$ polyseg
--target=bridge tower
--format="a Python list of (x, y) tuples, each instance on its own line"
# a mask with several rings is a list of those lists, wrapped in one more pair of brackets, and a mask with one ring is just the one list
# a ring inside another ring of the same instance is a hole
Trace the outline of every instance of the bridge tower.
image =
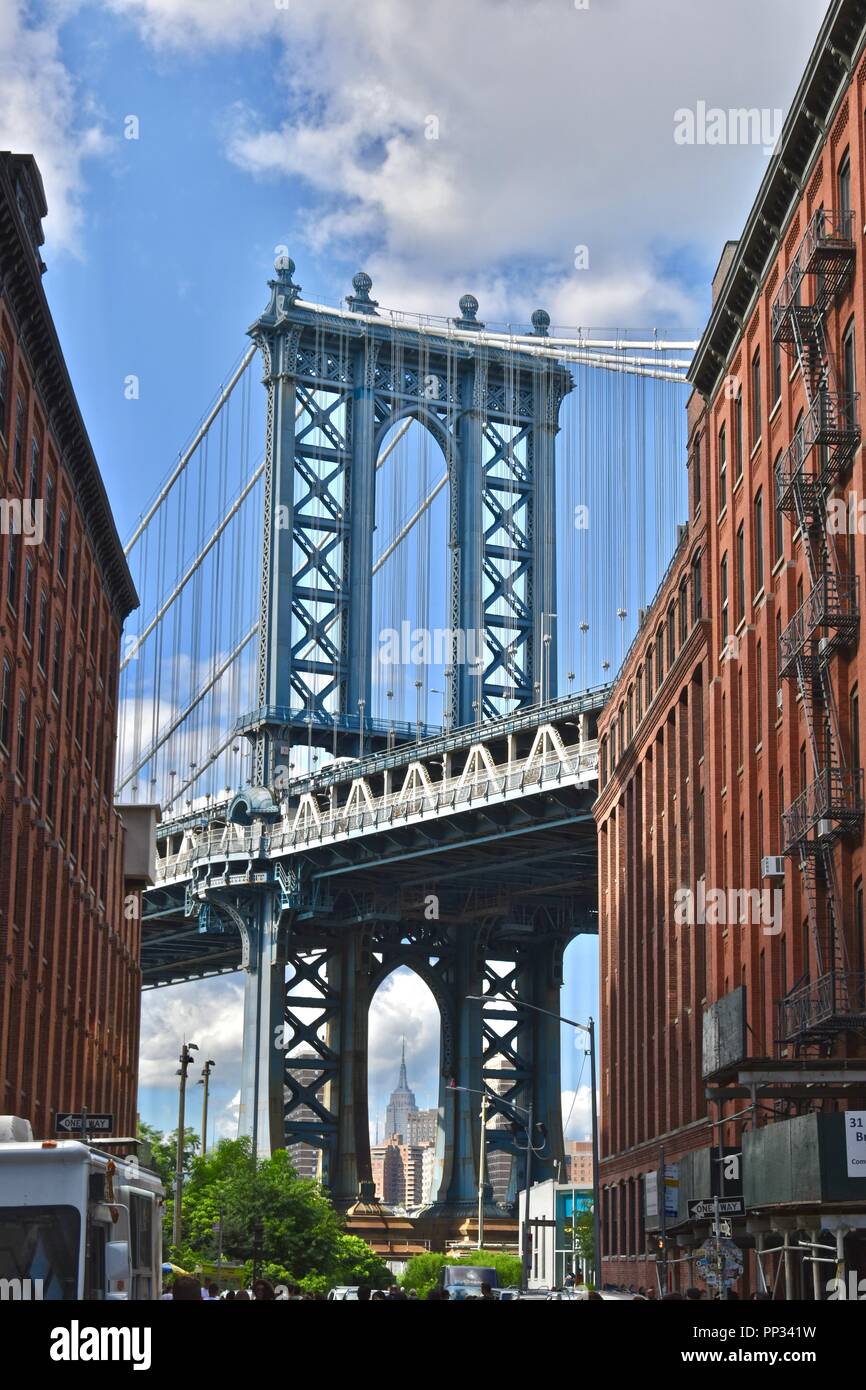
[[(262, 356), (267, 412), (257, 706), (242, 723), (253, 753), (251, 787), (236, 797), (228, 817), (243, 825), (276, 821), (289, 746), (303, 742), (339, 753), (374, 753), (387, 747), (387, 726), (371, 719), (373, 541), (377, 460), (388, 432), (411, 418), (429, 430), (442, 449), (449, 481), (451, 675), (446, 713), (452, 730), (506, 716), (556, 693), (556, 650), (544, 625), (556, 611), (554, 454), (560, 404), (573, 382), (549, 351), (535, 354), (528, 335), (513, 347), (489, 344), (472, 295), (460, 299), (460, 317), (434, 325), (379, 315), (368, 275), (358, 274), (342, 312), (303, 302), (290, 257), (277, 259), (268, 306), (248, 331)], [(447, 920), (405, 919), (399, 897), (374, 907), (334, 905), (300, 856), (255, 889), (209, 888), (199, 923), (230, 919), (241, 934), (246, 982), (241, 1123), (259, 1152), (303, 1140), (321, 1148), (323, 1177), (337, 1202), (348, 1203), (371, 1188), (367, 1084), (367, 1015), (376, 988), (393, 968), (409, 963), (433, 990), (442, 1020), (437, 1206), (446, 1214), (475, 1210), (479, 1091), (488, 1088), (494, 1108), (511, 1118), (531, 1103), (548, 1136), (534, 1163), (536, 1177), (550, 1176), (562, 1154), (558, 1024), (522, 1005), (557, 1012), (563, 949), (573, 931), (521, 921), (503, 928), (501, 911), (461, 919), (456, 899)], [(458, 644), (470, 634), (482, 634), (480, 670), (461, 662)], [(491, 1133), (491, 1145), (526, 1149), (506, 1128)], [(532, 317), (532, 336), (546, 338), (550, 317), (540, 309)], [(497, 996), (509, 1006), (507, 1034), (495, 1024)], [(468, 996), (491, 992), (484, 1008)], [(291, 1056), (305, 1056), (301, 1077)]]

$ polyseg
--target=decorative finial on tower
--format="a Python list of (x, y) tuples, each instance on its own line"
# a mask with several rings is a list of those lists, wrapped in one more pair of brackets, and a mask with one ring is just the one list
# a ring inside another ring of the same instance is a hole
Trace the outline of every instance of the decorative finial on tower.
[(352, 283), (355, 291), (353, 295), (347, 296), (346, 301), (352, 312), (375, 315), (378, 307), (378, 301), (371, 300), (370, 291), (372, 284), (372, 279), (366, 272), (360, 271), (353, 278)]
[(271, 292), (270, 302), (264, 312), (248, 331), (254, 337), (263, 329), (272, 329), (287, 320), (289, 311), (295, 304), (302, 292), (301, 287), (294, 283), (295, 262), (285, 251), (276, 256), (274, 263), (275, 277), (268, 280), (268, 285)]
[(455, 326), (462, 329), (483, 329), (485, 325), (476, 318), (479, 304), (475, 296), (467, 293), (462, 296), (459, 301), (459, 306), (461, 313), (461, 317), (452, 320)]
[(550, 316), (546, 310), (542, 309), (538, 309), (531, 314), (531, 320), (533, 327), (533, 334), (537, 336), (549, 336)]

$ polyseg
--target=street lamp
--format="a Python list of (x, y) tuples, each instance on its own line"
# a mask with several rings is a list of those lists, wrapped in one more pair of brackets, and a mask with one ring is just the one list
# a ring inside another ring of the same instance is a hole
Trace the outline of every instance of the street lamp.
[(421, 734), (422, 694), (423, 684), (420, 679), (416, 679), (414, 683), (416, 694), (416, 743), (421, 743)]
[(449, 1090), (481, 1095), (481, 1128), (479, 1157), (477, 1239), (477, 1250), (483, 1249), (484, 1229), (484, 1194), (486, 1159), (486, 1137), (488, 1094), (486, 1090), (479, 1091), (475, 1088), (461, 1087), (452, 1080)]
[(202, 1127), (202, 1146), (201, 1151), (203, 1157), (207, 1153), (207, 1128), (209, 1085), (210, 1074), (215, 1064), (214, 1059), (208, 1059), (204, 1065), (201, 1078), (197, 1084), (203, 1086)]
[(180, 1246), (182, 1232), (181, 1212), (182, 1202), (185, 1113), (185, 1094), (188, 1069), (193, 1059), (192, 1052), (198, 1050), (197, 1044), (184, 1042), (180, 1056), (180, 1067), (176, 1074), (180, 1077), (179, 1088), (179, 1105), (175, 1181), (175, 1203), (173, 1217), (173, 1241), (175, 1248)]
[[(587, 1051), (590, 1058), (590, 1068), (593, 1182), (593, 1258), (595, 1287), (601, 1288), (600, 1200), (599, 1143), (596, 1073), (595, 1023), (592, 1017), (584, 1024), (522, 1000), (519, 1006), (540, 1013), (580, 1030), (588, 1035)], [(489, 996), (469, 995), (465, 997), (483, 1004), (489, 1002)], [(527, 1202), (526, 1215), (528, 1219), (529, 1192), (527, 1182)]]

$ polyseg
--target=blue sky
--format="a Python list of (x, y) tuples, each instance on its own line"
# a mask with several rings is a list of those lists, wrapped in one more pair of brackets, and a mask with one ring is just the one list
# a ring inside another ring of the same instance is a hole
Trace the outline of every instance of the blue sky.
[[(708, 308), (708, 284), (724, 239), (739, 232), (766, 162), (760, 148), (679, 148), (672, 139), (673, 111), (698, 102), (786, 109), (824, 12), (824, 0), (655, 0), (593, 0), (584, 12), (561, 0), (437, 0), (428, 3), (274, 0), (7, 0), (0, 14), (0, 147), (37, 154), (49, 198), (45, 286), (121, 533), (126, 535), (242, 349), (246, 327), (263, 307), (275, 246), (289, 246), (306, 296), (336, 302), (362, 265), (374, 276), (374, 295), (388, 306), (450, 314), (465, 289), (478, 294), (481, 318), (523, 320), (540, 303), (562, 324), (650, 329), (698, 337)], [(166, 992), (144, 1002), (141, 1109), (147, 1119), (172, 1125), (174, 1054), (185, 1027), (218, 1063), (214, 1081), (215, 1122), (228, 1132), (237, 1082), (238, 981)], [(400, 977), (379, 1010), (370, 1062), (374, 1095), (390, 1090), (395, 1020), (409, 1014), (412, 1081), (422, 1096), (432, 1095), (435, 1048), (428, 1001)], [(562, 1007), (581, 1016), (595, 1010), (595, 943), (572, 946)], [(574, 272), (574, 247), (589, 246), (590, 270)], [(564, 1085), (574, 1084), (573, 1048), (565, 1052)], [(139, 377), (139, 399), (125, 399), (124, 379)], [(139, 139), (123, 138), (128, 116), (137, 117)]]

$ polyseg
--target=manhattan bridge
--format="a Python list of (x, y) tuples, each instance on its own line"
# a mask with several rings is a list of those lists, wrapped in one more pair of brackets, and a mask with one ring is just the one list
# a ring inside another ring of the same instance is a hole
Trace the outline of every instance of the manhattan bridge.
[[(247, 348), (141, 518), (125, 549), (143, 602), (123, 650), (117, 801), (160, 806), (156, 878), (142, 906), (143, 988), (244, 972), (240, 1129), (260, 1154), (302, 1141), (320, 1150), (322, 1179), (339, 1205), (372, 1195), (367, 1083), (368, 1012), (377, 989), (393, 970), (408, 966), (429, 986), (440, 1013), (440, 1085), (433, 1211), (454, 1218), (474, 1208), (479, 1158), (478, 1093), (488, 1091), (490, 1115), (517, 1122), (530, 1106), (544, 1136), (532, 1160), (536, 1179), (554, 1176), (563, 1157), (558, 1011), (566, 945), (596, 928), (597, 715), (673, 549), (684, 509), (685, 373), (694, 344), (645, 335), (554, 329), (544, 309), (519, 328), (482, 323), (472, 294), (450, 320), (386, 311), (372, 298), (370, 276), (357, 274), (344, 309), (305, 301), (291, 259), (281, 255)], [(512, 1187), (521, 1186), (520, 1123), (489, 1129), (488, 1146), (512, 1152)]]

